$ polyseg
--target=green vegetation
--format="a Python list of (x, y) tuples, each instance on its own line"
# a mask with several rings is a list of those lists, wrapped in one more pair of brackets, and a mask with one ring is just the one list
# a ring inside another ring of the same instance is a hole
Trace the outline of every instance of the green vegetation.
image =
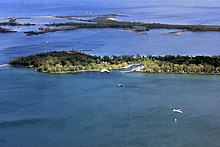
[(107, 56), (102, 57), (89, 55), (78, 51), (63, 51), (59, 52), (53, 51), (55, 52), (51, 52), (39, 54), (34, 56), (22, 57), (13, 59), (9, 64), (19, 66), (29, 67), (33, 67), (42, 72), (56, 73), (69, 72), (75, 72), (87, 70), (91, 70), (112, 69), (120, 69), (126, 66), (128, 65), (126, 64), (124, 60), (112, 59), (111, 59)]
[(101, 18), (97, 18), (89, 21), (91, 22), (95, 22), (95, 24), (89, 23), (77, 23), (73, 22), (61, 23), (53, 23), (45, 25), (47, 26), (54, 26), (58, 27), (63, 26), (78, 26), (78, 28), (132, 28), (136, 26), (141, 27), (143, 27), (147, 29), (178, 29), (190, 31), (195, 32), (200, 32), (215, 31), (219, 32), (220, 30), (220, 26), (208, 25), (186, 25), (170, 24), (152, 23), (134, 22), (124, 21), (120, 21), (108, 20), (107, 18), (103, 17)]
[(42, 27), (38, 29), (40, 31), (30, 31), (24, 32), (27, 36), (36, 35), (48, 33), (53, 32), (64, 31), (73, 30), (77, 28), (73, 26), (72, 27), (70, 26), (68, 27), (63, 27), (49, 28), (42, 28)]
[[(220, 26), (214, 25), (185, 25), (171, 24), (151, 23), (138, 22), (122, 21), (115, 20), (110, 17), (107, 16), (97, 17), (93, 19), (83, 19), (74, 17), (62, 16), (66, 18), (76, 19), (82, 21), (86, 21), (91, 23), (82, 23), (70, 22), (60, 23), (56, 23), (44, 24), (47, 28), (36, 30), (38, 31), (31, 31), (25, 32), (28, 36), (42, 34), (51, 32), (71, 30), (89, 28), (115, 28), (130, 29), (139, 32), (149, 31), (151, 29), (177, 29), (185, 31), (200, 32), (204, 32), (211, 31), (220, 32)], [(62, 18), (61, 16), (58, 17)]]
[(198, 56), (194, 57), (186, 56), (172, 56), (170, 55), (161, 57), (151, 56), (143, 57), (145, 56), (137, 55), (136, 57), (127, 55), (125, 56), (102, 56), (104, 57), (90, 55), (82, 52), (76, 51), (59, 51), (61, 52), (53, 51), (55, 52), (50, 52), (39, 54), (32, 56), (22, 57), (16, 58), (10, 61), (9, 64), (17, 66), (32, 67), (36, 68), (39, 72), (60, 73), (74, 72), (85, 71), (97, 71), (103, 69), (121, 69), (126, 67), (129, 65), (140, 63), (145, 65), (141, 72), (158, 73), (178, 73), (199, 74), (220, 74), (220, 56), (215, 56), (211, 57), (207, 56)]
[(174, 73), (180, 73), (199, 74), (220, 74), (220, 56), (215, 56), (211, 57), (207, 56), (198, 56), (194, 57), (186, 56), (176, 56), (166, 55), (168, 56), (160, 57), (148, 56), (148, 58), (147, 62), (145, 61), (144, 60), (145, 67), (144, 71), (149, 72), (155, 72)]
[[(126, 15), (116, 14), (103, 14), (105, 15), (100, 15), (92, 16), (96, 18), (84, 18), (77, 16), (37, 16), (32, 18), (48, 18), (52, 19), (57, 18), (72, 20), (80, 21), (82, 22), (72, 22), (56, 23), (52, 23), (46, 24), (42, 27), (38, 28), (37, 30), (24, 32), (27, 36), (43, 34), (53, 32), (62, 31), (66, 31), (78, 29), (91, 28), (89, 29), (98, 28), (118, 28), (123, 29), (127, 31), (132, 31), (140, 33), (142, 33), (151, 29), (176, 29), (180, 30), (180, 32), (188, 31), (197, 32), (206, 32), (211, 31), (216, 32), (220, 32), (220, 25), (191, 25), (173, 24), (151, 23), (140, 22), (128, 21), (122, 21), (118, 20), (114, 17), (119, 16), (127, 17)], [(7, 18), (3, 18), (3, 20), (10, 20), (7, 22), (0, 22), (0, 26), (32, 26), (37, 25), (32, 23), (18, 22), (15, 20), (22, 19), (29, 19), (32, 17), (9, 17)], [(0, 32), (6, 33), (7, 32), (13, 32), (11, 31), (5, 31), (1, 28), (0, 27)], [(178, 32), (169, 32), (171, 33), (166, 33), (169, 34), (174, 34)]]

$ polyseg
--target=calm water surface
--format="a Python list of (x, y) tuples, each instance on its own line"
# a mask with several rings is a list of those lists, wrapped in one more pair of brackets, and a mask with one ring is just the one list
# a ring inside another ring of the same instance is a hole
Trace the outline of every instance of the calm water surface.
[[(189, 32), (183, 33), (181, 36), (165, 35), (160, 34), (171, 30), (152, 30), (146, 34), (126, 33), (121, 30), (105, 29), (86, 29), (73, 31), (52, 33), (36, 36), (28, 37), (23, 34), (23, 31), (32, 30), (36, 27), (16, 27), (15, 30), (19, 31), (19, 33), (6, 34), (0, 34), (0, 63), (6, 63), (14, 57), (55, 50), (86, 49), (92, 49), (91, 54), (102, 55), (142, 54), (147, 55), (165, 55), (170, 54), (175, 55), (179, 54), (184, 55), (220, 55), (220, 33), (207, 32), (201, 33), (195, 33)], [(108, 0), (104, 1), (100, 0), (85, 0), (79, 1), (61, 0), (51, 0), (47, 1), (35, 0), (9, 0), (5, 1), (0, 1), (0, 17), (16, 16), (20, 17), (48, 15), (73, 15), (90, 17), (85, 11), (92, 12), (93, 15), (100, 14), (119, 13), (129, 15), (129, 17), (120, 17), (120, 19), (149, 22), (174, 23), (195, 24), (220, 24), (220, 5), (219, 0), (205, 0), (201, 2), (194, 0), (181, 1), (171, 0), (166, 1), (160, 0), (153, 1), (145, 0), (138, 0), (134, 1), (128, 0), (126, 2), (122, 0)], [(56, 20), (40, 19), (30, 19), (35, 23), (46, 23)], [(65, 20), (55, 19), (59, 22)], [(30, 20), (21, 20), (25, 22)], [(50, 43), (46, 44), (47, 40)]]
[[(146, 34), (142, 34), (123, 32), (122, 30), (112, 29), (86, 29), (82, 30), (79, 30), (64, 32), (51, 33), (43, 35), (28, 37), (21, 33), (6, 34), (0, 36), (0, 63), (6, 63), (14, 57), (27, 55), (50, 51), (53, 50), (68, 50), (75, 49), (79, 50), (84, 49), (91, 49), (90, 54), (103, 55), (134, 55), (138, 54), (149, 55), (179, 55), (177, 54), (186, 55), (220, 55), (220, 33), (209, 33), (205, 32), (201, 33), (196, 33), (188, 32), (184, 33), (180, 36), (166, 35), (162, 35), (161, 33), (170, 31), (168, 30), (152, 30)], [(50, 43), (46, 43), (47, 40)]]
[[(122, 74), (116, 71), (110, 74), (104, 74), (97, 72), (74, 74), (42, 74), (29, 69), (20, 69), (9, 67), (0, 68), (0, 79), (1, 83), (0, 96), (0, 142), (1, 146), (86, 146), (169, 146), (219, 146), (220, 126), (220, 116), (219, 112), (220, 94), (220, 76), (215, 76), (183, 75), (161, 74), (148, 74), (140, 73)], [(173, 114), (170, 109), (171, 105), (182, 108), (184, 114)], [(117, 83), (123, 83), (126, 87), (117, 87)], [(177, 123), (173, 122), (176, 117)]]
[[(42, 74), (30, 69), (7, 67), (0, 67), (0, 146), (72, 146), (81, 147), (114, 146), (122, 147), (126, 146), (137, 147), (142, 146), (181, 147), (190, 146), (195, 147), (220, 146), (220, 110), (219, 106), (220, 100), (220, 76), (194, 75), (150, 74), (140, 73), (122, 74), (116, 70), (109, 74), (103, 74), (96, 72), (73, 74)], [(102, 55), (142, 54), (161, 55), (171, 54), (192, 55), (220, 55), (220, 33), (184, 33), (180, 36), (162, 35), (166, 30), (152, 30), (146, 34), (126, 33), (116, 29), (96, 29), (90, 30), (86, 29), (73, 31), (52, 33), (37, 36), (27, 37), (21, 32), (34, 28), (17, 27), (19, 33), (5, 34), (0, 34), (0, 63), (6, 63), (14, 57), (44, 52), (53, 50), (92, 49), (91, 54)], [(95, 14), (120, 13), (130, 15), (119, 19), (138, 21), (172, 23), (205, 24), (220, 24), (220, 5), (219, 0), (205, 0), (201, 1), (193, 0), (180, 1), (172, 0), (165, 1), (161, 0), (150, 1), (146, 0), (116, 0), (85, 0), (79, 1), (61, 0), (50, 0), (46, 1), (34, 0), (9, 0), (0, 2), (0, 17), (17, 16), (64, 15), (88, 15), (84, 12), (89, 11)], [(173, 106), (182, 108), (183, 115), (173, 114), (169, 109)], [(35, 19), (34, 23), (42, 24), (51, 21), (46, 19), (39, 20)], [(126, 87), (117, 87), (117, 83), (123, 83)], [(173, 121), (177, 117), (177, 124)]]

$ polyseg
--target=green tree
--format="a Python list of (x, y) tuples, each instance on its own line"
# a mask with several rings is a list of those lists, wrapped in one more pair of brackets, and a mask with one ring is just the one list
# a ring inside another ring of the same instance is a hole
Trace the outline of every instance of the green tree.
[(59, 64), (56, 64), (55, 67), (55, 71), (58, 72), (62, 72), (63, 70), (63, 66)]

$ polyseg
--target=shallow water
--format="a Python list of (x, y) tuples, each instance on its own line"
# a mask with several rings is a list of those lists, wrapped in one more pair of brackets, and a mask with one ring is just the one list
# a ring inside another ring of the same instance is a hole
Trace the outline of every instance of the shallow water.
[[(5, 85), (1, 85), (0, 96), (0, 113), (1, 117), (0, 122), (0, 142), (1, 146), (102, 146), (201, 146), (219, 146), (220, 129), (219, 125), (220, 121), (220, 109), (218, 105), (220, 101), (220, 76), (186, 75), (158, 74), (133, 73), (125, 74), (115, 71), (109, 74), (104, 74), (97, 72), (93, 72), (77, 74), (42, 74), (29, 69), (20, 69), (9, 67), (0, 68), (0, 81)], [(184, 114), (174, 114), (170, 109), (171, 106), (182, 108)], [(123, 83), (126, 87), (117, 87), (117, 83)], [(177, 123), (173, 122), (176, 117)]]

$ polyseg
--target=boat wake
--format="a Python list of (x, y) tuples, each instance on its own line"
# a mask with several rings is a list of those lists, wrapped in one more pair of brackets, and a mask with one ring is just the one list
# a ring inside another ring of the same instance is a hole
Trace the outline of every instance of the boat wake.
[(0, 68), (3, 67), (9, 66), (9, 64), (2, 64), (1, 63)]

